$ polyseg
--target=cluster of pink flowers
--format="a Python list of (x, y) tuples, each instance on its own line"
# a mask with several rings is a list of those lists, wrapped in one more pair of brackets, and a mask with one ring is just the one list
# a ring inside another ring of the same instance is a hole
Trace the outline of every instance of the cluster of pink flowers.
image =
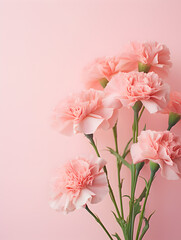
[[(108, 129), (113, 128), (117, 121), (118, 117), (118, 112), (121, 107), (133, 107), (136, 102), (140, 101), (150, 114), (158, 112), (167, 113), (173, 112), (181, 115), (181, 93), (175, 92), (170, 92), (170, 88), (163, 78), (167, 76), (171, 66), (169, 49), (164, 45), (156, 42), (137, 43), (133, 42), (128, 46), (126, 51), (114, 57), (109, 57), (99, 58), (85, 68), (83, 76), (86, 90), (71, 95), (56, 106), (53, 113), (53, 126), (60, 132), (64, 134), (69, 135), (80, 133), (87, 134), (94, 134), (97, 129)], [(69, 212), (84, 206), (87, 202), (96, 203), (103, 199), (108, 190), (105, 173), (101, 170), (106, 162), (100, 158), (92, 161), (82, 158), (78, 158), (67, 163), (54, 182), (54, 193), (51, 200), (51, 207), (57, 210), (61, 210), (65, 212)], [(132, 159), (134, 164), (144, 161), (152, 161), (159, 164), (161, 170), (161, 174), (168, 179), (174, 179), (181, 178), (181, 139), (169, 131), (159, 132), (148, 130), (142, 132), (138, 138), (138, 142), (132, 145), (131, 150)], [(104, 89), (100, 83), (104, 80), (107, 84)]]

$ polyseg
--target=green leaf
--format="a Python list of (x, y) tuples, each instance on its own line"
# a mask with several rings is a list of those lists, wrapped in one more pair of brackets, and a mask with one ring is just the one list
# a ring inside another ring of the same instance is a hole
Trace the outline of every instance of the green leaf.
[(123, 159), (124, 158), (129, 154), (130, 150), (129, 148), (123, 155)]
[(128, 195), (124, 195), (121, 197), (126, 197), (130, 199), (132, 198)]
[[(124, 152), (123, 152), (123, 159), (126, 156), (128, 151), (130, 151), (128, 150), (129, 145), (133, 139), (132, 137), (128, 142), (124, 150)], [(128, 150), (128, 151), (127, 150)]]
[(145, 181), (146, 189), (147, 191), (148, 187), (148, 183), (147, 180), (143, 177), (140, 176), (140, 178), (141, 178)]
[(117, 158), (126, 166), (130, 169), (131, 167), (131, 165), (121, 156), (115, 151), (111, 148), (109, 147), (106, 148), (110, 151), (111, 155), (112, 154)]
[(141, 236), (140, 236), (139, 240), (141, 240), (144, 236), (149, 228), (149, 222), (152, 216), (155, 212), (155, 211), (147, 218), (144, 217), (145, 225), (142, 230)]
[(137, 200), (137, 201), (141, 202), (144, 197), (145, 199), (146, 193), (146, 187), (145, 187), (140, 195)]
[(117, 240), (121, 240), (121, 239), (117, 233), (116, 233), (112, 236), (116, 237)]
[(141, 206), (139, 202), (140, 201), (135, 201), (133, 211), (134, 209), (134, 215), (133, 213), (134, 219), (135, 219), (137, 215), (141, 212)]
[(117, 222), (120, 226), (122, 229), (123, 233), (125, 237), (128, 236), (128, 226), (126, 221), (122, 218), (118, 218), (114, 212), (112, 211), (113, 214)]

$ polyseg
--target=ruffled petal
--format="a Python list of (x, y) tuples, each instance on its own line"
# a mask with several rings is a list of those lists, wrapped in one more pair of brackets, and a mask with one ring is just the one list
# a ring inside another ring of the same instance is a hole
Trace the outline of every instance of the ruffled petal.
[(180, 177), (178, 173), (176, 172), (174, 168), (166, 164), (163, 164), (161, 168), (161, 175), (167, 179), (170, 180), (178, 180)]
[(74, 133), (84, 132), (82, 133), (86, 134), (93, 134), (101, 124), (104, 120), (104, 119), (99, 116), (95, 115), (91, 115), (90, 117), (90, 115), (84, 119), (79, 123), (78, 124), (74, 124)]
[(80, 193), (78, 198), (77, 199), (74, 203), (74, 204), (76, 208), (77, 209), (78, 209), (84, 206), (88, 201), (88, 200), (91, 201), (93, 196), (96, 194), (94, 193), (88, 189), (86, 188), (84, 189), (82, 189)]

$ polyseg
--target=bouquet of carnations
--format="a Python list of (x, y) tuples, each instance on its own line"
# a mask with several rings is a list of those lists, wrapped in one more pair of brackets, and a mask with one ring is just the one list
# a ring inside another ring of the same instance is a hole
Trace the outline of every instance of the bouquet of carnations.
[[(66, 213), (82, 208), (92, 215), (97, 222), (102, 228), (109, 239), (122, 239), (117, 233), (111, 234), (100, 218), (91, 211), (89, 203), (95, 204), (103, 200), (104, 196), (108, 193), (115, 209), (113, 213), (115, 220), (122, 230), (125, 240), (139, 240), (143, 239), (149, 227), (149, 222), (152, 215), (146, 217), (145, 210), (151, 186), (156, 175), (159, 169), (162, 176), (170, 180), (175, 180), (181, 178), (181, 138), (170, 131), (173, 126), (181, 119), (181, 93), (174, 91), (170, 91), (170, 87), (165, 80), (168, 76), (168, 73), (171, 66), (169, 49), (165, 45), (155, 42), (138, 43), (133, 42), (128, 45), (126, 50), (116, 56), (99, 58), (84, 69), (84, 77), (85, 89), (77, 93), (71, 95), (66, 99), (61, 101), (55, 108), (53, 114), (53, 126), (61, 133), (68, 135), (82, 133), (89, 141), (95, 151), (95, 158), (81, 157), (73, 158), (62, 167), (58, 173), (53, 184), (53, 188), (50, 205), (53, 209), (62, 211)], [(115, 156), (117, 168), (116, 174), (118, 182), (119, 199), (116, 199), (113, 189), (109, 180), (109, 172), (106, 166), (106, 160), (103, 159), (95, 141), (94, 134), (99, 129), (112, 129), (115, 143), (115, 148), (106, 147), (110, 154)], [(119, 111), (121, 107), (129, 108), (133, 115), (133, 123), (129, 130), (132, 132), (132, 137), (125, 145), (124, 151), (120, 152), (118, 147), (117, 126)], [(168, 114), (168, 129), (164, 131), (157, 131), (146, 129), (146, 124), (142, 131), (139, 130), (139, 123), (145, 110), (152, 114), (159, 113)], [(131, 187), (130, 194), (123, 195), (122, 190), (123, 181), (121, 172), (123, 164), (131, 171)], [(147, 179), (145, 179), (145, 185), (140, 195), (136, 198), (137, 185), (141, 171), (147, 163), (150, 167), (150, 173)], [(129, 211), (128, 216), (125, 216), (125, 210), (123, 200), (125, 196), (129, 198)], [(131, 156), (132, 161), (128, 161), (128, 156)], [(138, 219), (135, 225), (136, 218)]]

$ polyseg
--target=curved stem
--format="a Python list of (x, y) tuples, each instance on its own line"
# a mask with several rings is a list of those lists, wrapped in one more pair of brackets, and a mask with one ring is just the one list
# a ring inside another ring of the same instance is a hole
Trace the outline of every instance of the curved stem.
[(146, 194), (142, 210), (140, 216), (138, 227), (136, 236), (136, 240), (138, 240), (142, 224), (145, 211), (145, 209), (146, 205), (150, 190), (151, 185), (153, 181), (155, 173), (151, 172), (151, 174), (148, 184), (146, 191)]
[(99, 224), (103, 229), (111, 240), (113, 240), (113, 239), (108, 231), (104, 225), (98, 217), (91, 211), (87, 205), (86, 204), (85, 208), (94, 218)]
[[(120, 178), (120, 173), (122, 165), (122, 161), (121, 163), (118, 157), (117, 158), (117, 168), (118, 184), (119, 191), (120, 205), (121, 212), (121, 216), (124, 220), (123, 202), (122, 201), (122, 186)], [(117, 122), (113, 128), (113, 132), (115, 143), (116, 153), (119, 154), (118, 144), (117, 137)]]
[[(108, 174), (106, 166), (104, 166), (103, 169), (106, 175), (107, 182), (109, 190), (109, 194), (112, 201), (114, 205), (119, 218), (121, 218), (121, 217), (116, 201), (113, 191), (108, 178)], [(93, 138), (93, 134), (89, 134), (91, 135), (85, 135), (90, 141), (90, 143), (93, 147), (98, 157), (100, 157), (100, 154)]]
[[(131, 192), (130, 207), (129, 218), (128, 225), (129, 223), (129, 228), (130, 240), (134, 239), (133, 238), (134, 228), (134, 199), (136, 187), (138, 176), (137, 174), (136, 176), (136, 167), (132, 162), (131, 169)], [(138, 132), (138, 111), (134, 110), (134, 115), (133, 132), (133, 143), (135, 143), (137, 142)]]
[(138, 122), (139, 122), (143, 113), (145, 109), (145, 107), (143, 106), (138, 118)]

